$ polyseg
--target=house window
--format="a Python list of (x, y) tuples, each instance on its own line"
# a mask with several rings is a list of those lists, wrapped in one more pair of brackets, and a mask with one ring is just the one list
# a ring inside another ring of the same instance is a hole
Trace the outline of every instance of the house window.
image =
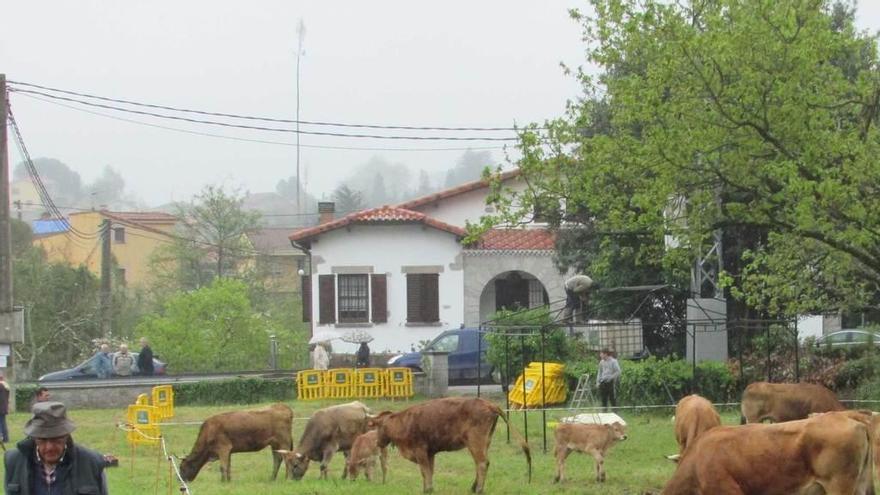
[(439, 321), (439, 274), (435, 273), (430, 273), (426, 274), (407, 274), (407, 323), (434, 323)]
[(548, 295), (541, 282), (536, 279), (528, 279), (529, 287), (529, 308), (533, 308), (543, 306), (549, 304), (549, 300)]
[(125, 229), (122, 227), (113, 227), (114, 237), (114, 243), (121, 244), (125, 243)]
[(341, 323), (368, 322), (369, 293), (368, 288), (368, 275), (364, 274), (341, 274), (337, 276), (338, 294), (338, 308), (339, 320)]

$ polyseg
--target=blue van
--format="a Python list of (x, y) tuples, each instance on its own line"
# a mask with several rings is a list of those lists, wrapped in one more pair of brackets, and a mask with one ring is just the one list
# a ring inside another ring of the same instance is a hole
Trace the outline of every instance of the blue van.
[[(487, 361), (486, 356), (488, 346), (483, 334), (474, 328), (460, 328), (444, 331), (429, 343), (425, 349), (448, 352), (449, 382), (476, 382), (478, 374), (478, 366), (482, 383), (493, 382), (492, 365)], [(395, 356), (388, 361), (388, 366), (407, 367), (415, 371), (422, 371), (422, 356), (419, 351)]]

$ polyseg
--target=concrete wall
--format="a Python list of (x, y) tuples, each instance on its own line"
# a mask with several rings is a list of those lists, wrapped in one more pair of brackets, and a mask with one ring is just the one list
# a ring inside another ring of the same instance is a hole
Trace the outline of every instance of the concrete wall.
[[(420, 340), (430, 340), (446, 328), (460, 326), (463, 320), (462, 297), (463, 273), (460, 259), (461, 247), (453, 234), (420, 225), (407, 224), (387, 226), (357, 225), (323, 234), (312, 245), (312, 312), (315, 332), (331, 332), (342, 335), (353, 329), (364, 329), (376, 339), (369, 344), (373, 352), (407, 352), (413, 347), (417, 348)], [(320, 299), (318, 284), (318, 277), (347, 267), (367, 267), (373, 274), (384, 273), (387, 277), (387, 322), (381, 323), (319, 325), (318, 320)], [(436, 267), (439, 271), (439, 323), (432, 325), (409, 325), (406, 320), (406, 275), (404, 271), (409, 267)], [(354, 353), (358, 346), (337, 340), (333, 342), (333, 352)]]

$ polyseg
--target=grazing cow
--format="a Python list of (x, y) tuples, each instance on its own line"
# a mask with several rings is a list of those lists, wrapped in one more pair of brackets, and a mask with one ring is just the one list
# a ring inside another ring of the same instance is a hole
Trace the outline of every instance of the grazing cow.
[(799, 493), (816, 483), (827, 494), (873, 494), (871, 466), (872, 449), (868, 423), (853, 419), (845, 412), (833, 412), (802, 420), (773, 424), (754, 424), (732, 427), (718, 426), (702, 434), (688, 454), (682, 458), (675, 473), (662, 492), (665, 495), (784, 495)]
[(708, 400), (696, 394), (692, 394), (681, 399), (676, 406), (674, 424), (676, 439), (679, 445), (679, 453), (675, 456), (669, 456), (669, 459), (677, 461), (687, 452), (688, 447), (692, 446), (698, 437), (708, 430), (721, 425), (721, 420), (719, 414)]
[[(389, 444), (394, 444), (404, 458), (418, 464), (422, 473), (424, 493), (433, 491), (432, 481), (435, 455), (439, 452), (454, 451), (467, 448), (472, 456), (476, 467), (476, 477), (470, 490), (481, 494), (489, 464), (488, 451), (496, 424), (499, 417), (508, 422), (506, 415), (499, 407), (486, 400), (478, 398), (451, 397), (431, 400), (395, 413), (387, 411), (381, 413), (370, 422), (378, 431), (378, 446), (385, 447)], [(520, 445), (526, 456), (530, 481), (531, 475), (531, 458), (528, 444), (520, 436)]]
[(556, 444), (555, 452), (557, 465), (557, 472), (554, 482), (564, 482), (564, 472), (566, 459), (571, 452), (578, 451), (592, 455), (595, 461), (596, 471), (596, 482), (605, 482), (604, 458), (609, 449), (617, 442), (626, 439), (625, 427), (617, 421), (611, 424), (592, 424), (562, 423), (557, 426), (555, 434)]
[[(347, 460), (354, 441), (360, 435), (366, 432), (368, 419), (372, 417), (369, 408), (359, 401), (348, 403), (317, 410), (308, 421), (297, 447), (292, 451), (279, 451), (284, 457), (294, 479), (299, 480), (304, 476), (311, 460), (320, 461), (320, 479), (327, 479), (328, 466), (335, 452), (342, 451)], [(342, 477), (346, 479), (347, 471), (344, 467)]]
[[(193, 481), (205, 463), (211, 460), (220, 459), (221, 481), (231, 481), (230, 458), (232, 453), (258, 451), (268, 446), (272, 448), (274, 465), (271, 479), (275, 480), (283, 457), (275, 450), (292, 448), (292, 429), (293, 411), (285, 404), (278, 403), (263, 409), (222, 413), (207, 418), (203, 423), (192, 451), (181, 461), (180, 474), (184, 481)], [(289, 468), (286, 475), (290, 476)]]
[(382, 483), (385, 483), (387, 471), (387, 448), (378, 446), (378, 435), (375, 429), (361, 435), (356, 438), (347, 461), (349, 478), (353, 481), (357, 478), (360, 468), (364, 469), (366, 480), (372, 481), (372, 473), (378, 457), (380, 462), (382, 474)]
[(832, 391), (821, 385), (803, 383), (789, 384), (761, 382), (756, 382), (747, 386), (743, 393), (741, 405), (741, 424), (762, 422), (768, 419), (774, 422), (783, 422), (808, 418), (809, 414), (833, 411), (840, 411), (845, 409)]

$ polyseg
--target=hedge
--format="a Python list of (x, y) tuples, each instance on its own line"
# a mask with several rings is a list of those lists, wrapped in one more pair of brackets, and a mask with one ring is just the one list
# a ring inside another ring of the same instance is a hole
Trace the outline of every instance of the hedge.
[[(618, 388), (618, 402), (622, 405), (641, 405), (672, 404), (691, 391), (692, 364), (687, 360), (669, 358), (661, 359), (652, 356), (642, 361), (634, 361), (620, 360), (621, 376)], [(728, 402), (738, 400), (739, 394), (735, 378), (725, 364), (707, 361), (697, 364), (695, 391), (714, 402)], [(589, 373), (594, 387), (598, 361), (574, 361), (566, 363), (566, 376), (569, 387), (572, 392), (579, 377), (584, 373)]]
[[(271, 401), (287, 401), (296, 399), (295, 381), (291, 378), (279, 379), (247, 378), (237, 378), (225, 380), (212, 380), (189, 383), (173, 383), (175, 405), (212, 405), (235, 404), (248, 404)], [(15, 388), (17, 407), (20, 412), (27, 412), (39, 385), (20, 385)]]

